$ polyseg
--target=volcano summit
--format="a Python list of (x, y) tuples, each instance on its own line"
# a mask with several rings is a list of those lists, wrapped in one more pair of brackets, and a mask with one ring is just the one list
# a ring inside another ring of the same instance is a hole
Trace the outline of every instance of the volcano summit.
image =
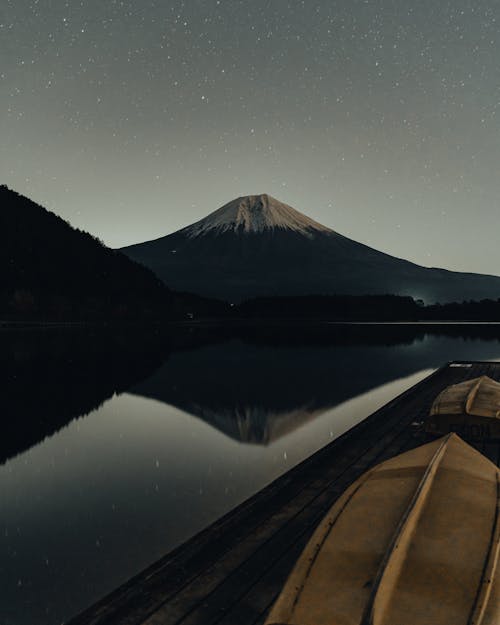
[(311, 236), (319, 232), (332, 232), (332, 231), (287, 205), (266, 194), (261, 195), (241, 197), (230, 202), (206, 217), (181, 231), (191, 237), (213, 233), (218, 234), (229, 231), (250, 234), (262, 233), (268, 230), (278, 229), (297, 232), (307, 236)]
[(331, 294), (395, 294), (424, 299), (426, 303), (500, 298), (500, 277), (478, 274), (453, 272), (442, 269), (426, 268), (381, 252), (343, 236), (270, 196), (264, 194), (237, 198), (197, 222), (174, 233), (155, 240), (122, 248), (122, 252), (151, 269), (171, 288), (235, 302), (257, 296)]

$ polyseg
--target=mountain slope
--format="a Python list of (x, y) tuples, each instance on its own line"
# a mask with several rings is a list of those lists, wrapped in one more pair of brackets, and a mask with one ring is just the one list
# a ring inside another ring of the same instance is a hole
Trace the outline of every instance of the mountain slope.
[(129, 257), (147, 266), (174, 289), (237, 301), (258, 296), (323, 294), (390, 294), (408, 295), (429, 303), (500, 297), (500, 278), (495, 276), (453, 272), (442, 269), (426, 268), (378, 251), (341, 235), (265, 194), (236, 199), (199, 221), (168, 236), (121, 249)]
[(108, 248), (89, 234), (76, 229), (54, 214), (4, 186), (0, 186), (0, 314), (9, 317), (57, 318), (64, 319), (95, 318), (122, 318), (166, 314), (171, 309), (172, 297), (169, 291), (152, 272), (119, 252)]
[(181, 230), (184, 235), (191, 238), (212, 234), (218, 235), (227, 232), (237, 232), (247, 234), (256, 234), (275, 229), (292, 231), (310, 237), (317, 233), (327, 232), (332, 233), (330, 229), (318, 223), (289, 206), (266, 194), (258, 196), (248, 196), (235, 199), (201, 220)]

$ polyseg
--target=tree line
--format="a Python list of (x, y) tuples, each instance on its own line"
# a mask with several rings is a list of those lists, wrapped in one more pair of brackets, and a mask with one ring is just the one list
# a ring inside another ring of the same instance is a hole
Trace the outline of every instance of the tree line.
[(500, 298), (496, 300), (468, 301), (440, 304), (425, 305), (422, 300), (415, 300), (411, 296), (385, 295), (364, 295), (360, 296), (342, 295), (283, 296), (254, 298), (233, 305), (214, 300), (199, 298), (189, 301), (186, 309), (191, 311), (194, 318), (212, 317), (223, 317), (228, 319), (275, 320), (356, 321), (500, 321)]

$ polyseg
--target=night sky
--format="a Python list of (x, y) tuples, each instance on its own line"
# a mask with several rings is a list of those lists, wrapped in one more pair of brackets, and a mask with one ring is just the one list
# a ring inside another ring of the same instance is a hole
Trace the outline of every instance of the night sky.
[(338, 1), (130, 0), (0, 0), (0, 180), (115, 247), (161, 236), (193, 222), (239, 195), (269, 193), (343, 234), (388, 252), (426, 265), (500, 274), (498, 235), (500, 188), (500, 3), (496, 0), (344, 0)]

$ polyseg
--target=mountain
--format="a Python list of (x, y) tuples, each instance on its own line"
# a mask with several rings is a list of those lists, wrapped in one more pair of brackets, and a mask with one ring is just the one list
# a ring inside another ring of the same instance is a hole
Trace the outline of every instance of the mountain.
[(150, 241), (122, 248), (130, 258), (150, 268), (173, 289), (226, 299), (235, 302), (258, 296), (326, 294), (395, 294), (411, 296), (429, 303), (500, 297), (500, 277), (423, 267), (376, 250), (343, 236), (270, 196), (263, 194), (235, 199), (201, 220), (172, 234)]
[(0, 315), (5, 318), (65, 319), (114, 318), (122, 319), (169, 315), (172, 308), (173, 297), (169, 290), (150, 270), (117, 251), (108, 248), (92, 235), (74, 228), (58, 216), (4, 186), (0, 186)]

